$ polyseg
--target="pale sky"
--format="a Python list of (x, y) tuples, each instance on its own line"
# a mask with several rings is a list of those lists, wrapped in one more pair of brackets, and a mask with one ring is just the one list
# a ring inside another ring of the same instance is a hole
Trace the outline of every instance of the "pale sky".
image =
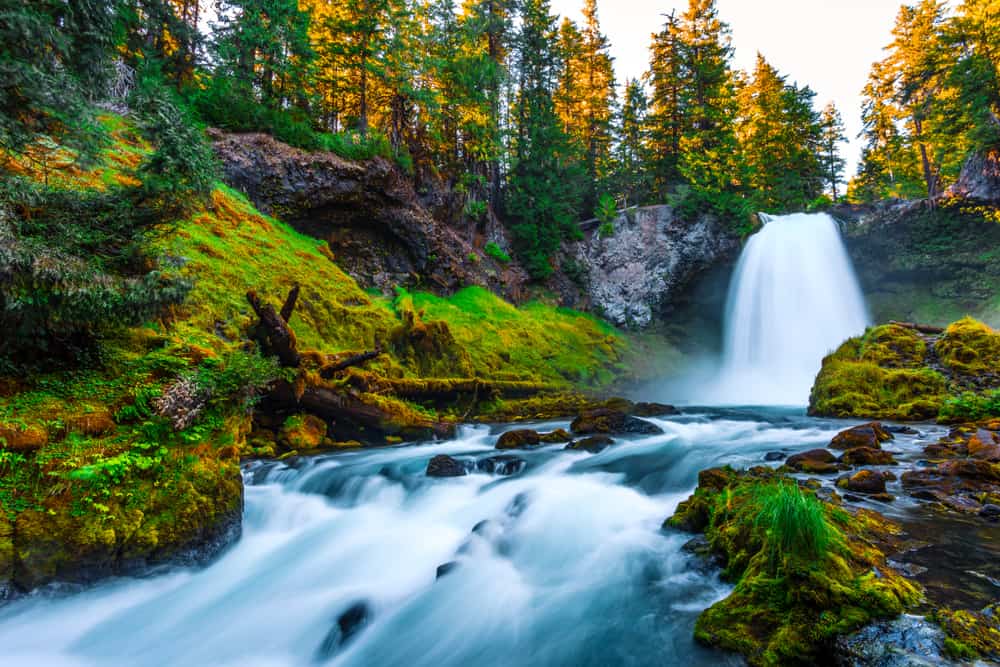
[[(809, 86), (817, 93), (816, 106), (820, 108), (833, 99), (843, 116), (851, 144), (841, 151), (848, 163), (845, 175), (848, 179), (854, 174), (862, 146), (855, 136), (860, 132), (861, 91), (865, 84), (871, 64), (883, 57), (882, 49), (891, 39), (890, 32), (902, 0), (718, 0), (719, 17), (731, 25), (736, 67), (752, 70), (758, 51), (790, 81)], [(603, 31), (610, 38), (619, 85), (628, 77), (638, 77), (648, 68), (648, 49), (651, 33), (659, 30), (664, 21), (663, 16), (675, 9), (679, 17), (687, 7), (687, 0), (598, 0), (599, 17)], [(552, 0), (553, 12), (580, 21), (583, 0)]]

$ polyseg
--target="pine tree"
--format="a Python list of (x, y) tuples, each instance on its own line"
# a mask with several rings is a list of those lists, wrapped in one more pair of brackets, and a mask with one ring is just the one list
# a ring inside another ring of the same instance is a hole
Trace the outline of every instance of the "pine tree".
[(514, 222), (512, 229), (521, 258), (531, 275), (539, 280), (551, 274), (551, 257), (565, 237), (580, 234), (576, 225), (581, 199), (581, 174), (572, 145), (555, 110), (553, 96), (558, 76), (555, 19), (551, 14), (548, 0), (525, 0), (523, 4), (518, 49), (517, 75), (519, 84), (518, 95), (513, 112), (514, 124), (513, 166), (507, 199), (507, 209)]
[(218, 62), (214, 79), (226, 78), (232, 83), (235, 95), (258, 100), (264, 107), (274, 110), (282, 109), (294, 102), (301, 104), (301, 95), (306, 86), (306, 75), (313, 56), (308, 37), (309, 14), (299, 9), (297, 0), (221, 0), (219, 11), (220, 21), (215, 27), (215, 49)]
[(681, 182), (679, 167), (681, 150), (681, 137), (685, 129), (685, 115), (681, 94), (686, 75), (678, 21), (671, 14), (660, 32), (652, 36), (650, 69), (645, 75), (652, 88), (650, 111), (648, 116), (649, 134), (648, 168), (652, 173), (652, 188), (661, 201), (669, 194), (669, 190)]
[(679, 171), (688, 184), (699, 189), (716, 192), (731, 190), (739, 178), (738, 147), (734, 132), (736, 109), (736, 98), (734, 77), (729, 65), (732, 54), (728, 25), (719, 19), (715, 0), (691, 0), (689, 7), (681, 19), (679, 36), (683, 66), (683, 84), (680, 91), (680, 105), (685, 119), (680, 139)]
[(618, 141), (615, 153), (617, 164), (617, 187), (625, 199), (626, 206), (645, 202), (649, 199), (651, 192), (647, 124), (648, 100), (641, 82), (636, 79), (628, 79), (625, 84), (624, 100), (619, 117), (617, 130)]
[(820, 161), (827, 189), (835, 201), (839, 198), (839, 187), (843, 180), (843, 173), (846, 163), (840, 153), (839, 144), (847, 143), (846, 132), (841, 114), (832, 101), (824, 107), (820, 120), (821, 138)]
[(821, 134), (819, 119), (812, 106), (813, 94), (811, 90), (788, 83), (759, 53), (752, 79), (740, 90), (741, 110), (739, 133), (749, 186), (761, 203), (768, 207), (781, 210), (802, 208), (822, 192), (822, 171), (820, 162)]
[(72, 3), (50, 0), (26, 3), (21, 0), (0, 0), (0, 106), (0, 149), (19, 154), (42, 134), (52, 135), (61, 142), (86, 154), (95, 152), (100, 145), (101, 133), (95, 125), (93, 111), (88, 103), (104, 91), (106, 74), (112, 51), (112, 27), (117, 19), (115, 3), (108, 0), (82, 0)]

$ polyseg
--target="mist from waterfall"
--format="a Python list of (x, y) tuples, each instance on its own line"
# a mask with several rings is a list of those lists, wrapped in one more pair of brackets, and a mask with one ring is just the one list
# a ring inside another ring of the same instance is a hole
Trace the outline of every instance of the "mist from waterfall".
[(762, 405), (801, 405), (806, 403), (823, 357), (848, 338), (862, 333), (869, 322), (865, 301), (835, 221), (826, 213), (765, 217), (765, 226), (750, 239), (743, 251), (730, 284), (725, 317), (722, 366), (712, 397), (717, 402)]

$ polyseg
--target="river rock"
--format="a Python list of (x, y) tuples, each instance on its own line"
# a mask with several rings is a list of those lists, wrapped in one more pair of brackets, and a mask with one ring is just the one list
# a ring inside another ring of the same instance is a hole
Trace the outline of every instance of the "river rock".
[(477, 461), (476, 468), (481, 472), (505, 476), (509, 476), (521, 472), (526, 464), (525, 460), (516, 456), (508, 455), (501, 455), (497, 456), (493, 456)]
[(788, 457), (784, 464), (789, 467), (802, 472), (814, 474), (830, 474), (838, 471), (839, 469), (836, 464), (836, 458), (832, 453), (825, 449), (813, 449)]
[(831, 449), (846, 450), (861, 447), (866, 447), (874, 449), (881, 449), (881, 443), (891, 440), (895, 437), (885, 429), (880, 422), (872, 422), (844, 430), (837, 434), (832, 440), (829, 446)]
[(437, 455), (430, 460), (427, 467), (426, 474), (429, 477), (435, 477), (442, 478), (463, 476), (469, 473), (464, 463), (448, 455)]
[(539, 434), (540, 443), (551, 444), (555, 444), (566, 443), (572, 441), (572, 435), (564, 429), (560, 428), (548, 433)]
[(536, 431), (528, 429), (518, 429), (503, 433), (499, 438), (496, 445), (496, 449), (521, 449), (539, 445), (541, 441), (540, 434)]
[(439, 565), (436, 569), (436, 574), (435, 578), (440, 579), (455, 570), (459, 565), (458, 561), (450, 561)]
[(764, 455), (764, 460), (768, 462), (772, 462), (785, 460), (789, 456), (783, 452), (769, 452)]
[(885, 478), (879, 472), (868, 470), (862, 470), (848, 477), (838, 480), (838, 485), (849, 490), (857, 493), (872, 494), (881, 494), (886, 492)]
[(944, 656), (944, 633), (938, 626), (919, 616), (905, 614), (894, 620), (871, 624), (852, 634), (839, 638), (836, 643), (836, 664), (840, 667), (930, 667), (938, 665), (959, 665)]
[(1000, 434), (981, 428), (980, 428), (968, 439), (967, 449), (969, 456), (979, 459), (991, 462), (1000, 462)]
[(355, 637), (369, 622), (373, 613), (367, 601), (358, 601), (351, 605), (338, 617), (336, 622), (322, 642), (316, 653), (317, 662), (328, 660), (342, 647)]
[(655, 417), (670, 416), (680, 414), (680, 412), (676, 407), (671, 405), (652, 402), (640, 402), (635, 404), (632, 410), (632, 414), (639, 417)]
[(584, 451), (597, 454), (615, 443), (614, 439), (606, 435), (595, 435), (585, 438), (570, 443), (566, 446), (565, 450)]
[(884, 450), (867, 447), (858, 447), (846, 451), (840, 458), (840, 462), (852, 465), (895, 465), (896, 461), (891, 453)]
[(629, 434), (652, 435), (662, 434), (663, 430), (654, 424), (629, 415), (622, 411), (612, 408), (599, 408), (584, 412), (571, 422), (571, 430), (578, 435), (605, 434)]

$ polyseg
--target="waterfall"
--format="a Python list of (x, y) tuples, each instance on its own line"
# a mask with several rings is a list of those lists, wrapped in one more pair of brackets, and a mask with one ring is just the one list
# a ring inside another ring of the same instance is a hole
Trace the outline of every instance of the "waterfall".
[(730, 285), (725, 318), (724, 351), (718, 398), (723, 402), (765, 405), (800, 405), (806, 402), (823, 357), (848, 338), (862, 333), (868, 323), (866, 304), (835, 222), (828, 214), (794, 214), (778, 217), (763, 216), (765, 227), (750, 239), (742, 253)]

